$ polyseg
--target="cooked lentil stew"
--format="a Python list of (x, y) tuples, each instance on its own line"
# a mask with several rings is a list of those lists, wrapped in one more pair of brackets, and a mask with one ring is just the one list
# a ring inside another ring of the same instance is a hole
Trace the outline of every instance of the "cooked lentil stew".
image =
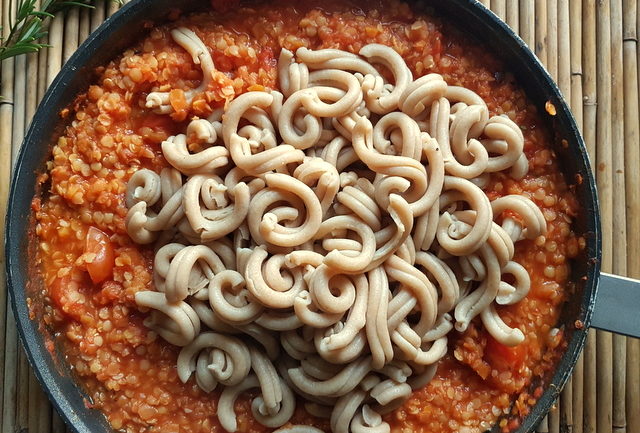
[[(498, 309), (506, 323), (525, 332), (525, 342), (511, 349), (497, 342), (475, 320), (463, 334), (450, 334), (449, 352), (439, 365), (435, 378), (386, 419), (394, 431), (484, 432), (497, 422), (506, 431), (515, 428), (541, 393), (541, 381), (563, 351), (563, 331), (554, 327), (565, 299), (570, 260), (585, 244), (572, 230), (571, 221), (578, 207), (560, 172), (551, 145), (552, 137), (540, 116), (505, 65), (477, 43), (437, 17), (415, 15), (406, 4), (392, 2), (369, 5), (366, 10), (335, 2), (316, 9), (309, 1), (302, 6), (255, 4), (238, 8), (214, 0), (212, 11), (178, 18), (169, 25), (151, 29), (148, 37), (97, 72), (97, 81), (63, 114), (69, 124), (52, 150), (52, 157), (39, 181), (49, 190), (33, 201), (39, 245), (37, 255), (46, 288), (44, 323), (55, 330), (68, 362), (95, 408), (102, 410), (114, 429), (123, 431), (194, 432), (223, 431), (216, 419), (217, 391), (206, 395), (192, 380), (182, 385), (174, 368), (179, 349), (167, 343), (141, 324), (146, 315), (137, 309), (133, 296), (139, 291), (153, 289), (153, 248), (135, 245), (127, 235), (124, 222), (127, 211), (124, 200), (127, 181), (137, 169), (146, 168), (158, 172), (167, 165), (160, 148), (161, 141), (184, 130), (187, 122), (195, 116), (205, 118), (236, 96), (247, 91), (277, 88), (277, 60), (281, 48), (336, 48), (357, 53), (363, 45), (374, 42), (389, 46), (402, 55), (415, 77), (436, 71), (450, 84), (470, 88), (486, 101), (491, 115), (505, 114), (522, 128), (530, 172), (518, 182), (502, 173), (493, 174), (485, 192), (490, 199), (517, 193), (532, 199), (542, 211), (547, 224), (547, 235), (517, 243), (515, 257), (529, 272), (532, 286), (528, 296), (517, 304)], [(186, 105), (182, 89), (196, 88), (202, 80), (201, 70), (170, 36), (170, 28), (189, 26), (210, 50), (217, 72), (207, 90)], [(144, 107), (145, 98), (151, 91), (169, 91), (173, 113), (161, 116)], [(251, 418), (250, 396), (245, 397), (237, 405), (238, 431), (270, 431)], [(328, 422), (309, 417), (299, 406), (291, 422), (312, 424), (328, 430)]]

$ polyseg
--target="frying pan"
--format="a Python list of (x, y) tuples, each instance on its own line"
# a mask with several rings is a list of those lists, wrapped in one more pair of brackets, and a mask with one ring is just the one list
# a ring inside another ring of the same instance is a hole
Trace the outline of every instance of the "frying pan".
[[(500, 55), (540, 111), (544, 111), (545, 103), (549, 102), (557, 108), (554, 116), (544, 114), (555, 136), (554, 148), (568, 183), (572, 184), (582, 208), (574, 224), (574, 230), (584, 236), (587, 246), (573, 262), (571, 279), (573, 288), (560, 316), (558, 327), (563, 327), (568, 344), (555, 369), (545, 379), (545, 391), (515, 432), (531, 432), (549, 409), (567, 380), (583, 346), (589, 325), (640, 338), (640, 282), (600, 273), (601, 244), (599, 210), (595, 184), (585, 147), (574, 120), (556, 85), (522, 40), (494, 15), (475, 0), (451, 0), (447, 1), (413, 1), (415, 10), (431, 8), (473, 35), (478, 35), (489, 50)], [(61, 123), (57, 114), (72, 102), (76, 95), (86, 90), (94, 76), (95, 67), (105, 64), (149, 31), (146, 23), (161, 23), (167, 20), (167, 15), (178, 6), (185, 11), (194, 10), (206, 3), (199, 0), (134, 0), (102, 24), (67, 62), (49, 89), (39, 107), (23, 143), (14, 172), (9, 201), (5, 242), (9, 291), (18, 329), (30, 362), (50, 399), (72, 430), (79, 433), (99, 433), (112, 431), (100, 412), (88, 408), (85, 402), (86, 397), (76, 384), (57, 350), (50, 353), (45, 347), (45, 341), (51, 338), (46, 329), (42, 329), (38, 320), (30, 320), (26, 297), (36, 297), (41, 283), (33, 270), (29, 252), (33, 245), (31, 201), (36, 191), (36, 174), (42, 172), (50, 153), (50, 146)]]

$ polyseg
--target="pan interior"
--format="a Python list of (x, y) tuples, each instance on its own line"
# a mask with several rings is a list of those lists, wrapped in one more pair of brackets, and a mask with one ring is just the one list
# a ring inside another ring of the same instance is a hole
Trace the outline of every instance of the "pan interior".
[[(27, 297), (37, 297), (41, 282), (33, 279), (30, 249), (34, 243), (31, 214), (31, 201), (36, 191), (36, 173), (42, 172), (49, 155), (49, 147), (61, 122), (58, 113), (69, 105), (78, 94), (86, 90), (94, 77), (92, 70), (106, 63), (148, 32), (148, 27), (139, 24), (164, 22), (169, 12), (177, 6), (174, 0), (135, 0), (125, 6), (97, 30), (69, 60), (48, 91), (38, 109), (23, 143), (14, 172), (9, 201), (5, 242), (9, 291), (19, 331), (31, 364), (53, 403), (74, 431), (82, 433), (98, 433), (111, 431), (103, 416), (88, 407), (86, 397), (76, 385), (71, 374), (55, 352), (52, 357), (44, 342), (54, 340), (46, 329), (41, 328), (38, 320), (30, 320)], [(572, 278), (576, 288), (562, 311), (559, 326), (564, 326), (568, 346), (556, 369), (546, 381), (549, 385), (517, 432), (531, 431), (550, 408), (570, 374), (585, 340), (593, 305), (599, 272), (600, 238), (597, 195), (584, 144), (571, 114), (557, 87), (541, 65), (521, 40), (496, 17), (474, 0), (452, 0), (447, 2), (410, 1), (417, 10), (431, 8), (473, 34), (480, 35), (489, 50), (501, 54), (535, 105), (542, 108), (549, 100), (556, 108), (556, 116), (546, 116), (556, 137), (554, 150), (558, 156), (568, 183), (575, 182), (575, 193), (583, 209), (574, 224), (575, 232), (584, 234), (588, 246), (572, 264)], [(181, 0), (180, 7), (186, 12), (202, 7), (202, 2), (195, 0)], [(576, 328), (577, 319), (584, 326)], [(568, 145), (560, 145), (565, 140)]]

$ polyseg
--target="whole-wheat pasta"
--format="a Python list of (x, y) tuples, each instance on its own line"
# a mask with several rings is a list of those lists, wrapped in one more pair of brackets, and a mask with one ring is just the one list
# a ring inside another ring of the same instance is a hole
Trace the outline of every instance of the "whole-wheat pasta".
[(158, 333), (161, 337), (173, 344), (179, 346), (184, 346), (188, 344), (196, 338), (200, 331), (200, 322), (199, 318), (193, 309), (186, 303), (182, 301), (175, 303), (169, 303), (163, 293), (147, 291), (142, 291), (135, 294), (135, 300), (138, 306), (154, 309), (148, 318), (144, 321), (146, 326)]
[(259, 383), (257, 377), (254, 375), (249, 375), (240, 384), (229, 387), (225, 387), (220, 396), (218, 403), (218, 420), (224, 429), (229, 432), (235, 432), (237, 429), (237, 421), (234, 406), (235, 402), (240, 394), (250, 389), (259, 387)]
[(361, 408), (360, 412), (356, 413), (351, 422), (350, 427), (352, 433), (390, 433), (390, 428), (389, 424), (383, 421), (379, 413), (372, 409), (369, 405), (365, 404)]
[[(494, 218), (499, 215), (505, 210), (508, 209), (518, 214), (522, 220), (522, 223), (514, 221), (512, 218), (505, 218), (502, 224), (503, 228), (510, 226), (509, 235), (514, 242), (521, 238), (534, 239), (546, 233), (546, 221), (540, 209), (529, 199), (525, 197), (517, 195), (508, 195), (496, 199), (491, 202)], [(514, 224), (521, 227), (516, 230)]]
[(248, 292), (245, 288), (245, 282), (243, 276), (237, 272), (232, 270), (224, 270), (213, 277), (210, 281), (208, 288), (208, 298), (212, 309), (220, 318), (228, 323), (242, 325), (253, 321), (262, 313), (263, 309), (262, 305), (256, 302), (252, 302)]
[(352, 343), (358, 334), (366, 324), (366, 313), (368, 298), (368, 281), (363, 275), (359, 275), (352, 278), (355, 286), (356, 298), (344, 322), (339, 322), (333, 326), (332, 333), (328, 336), (324, 338), (322, 344), (326, 345), (327, 350), (332, 350), (341, 349)]
[(307, 290), (302, 290), (295, 298), (293, 302), (293, 306), (296, 313), (302, 322), (306, 325), (316, 328), (326, 328), (338, 322), (342, 317), (343, 313), (329, 313), (318, 311), (318, 307), (314, 304), (311, 296)]
[(253, 296), (264, 305), (274, 308), (285, 308), (292, 307), (301, 290), (303, 289), (303, 281), (300, 273), (296, 276), (291, 285), (287, 290), (276, 290), (267, 284), (263, 271), (263, 264), (268, 255), (267, 251), (260, 247), (254, 249), (248, 260), (245, 272), (245, 280), (248, 289)]
[(486, 147), (489, 152), (501, 154), (498, 156), (491, 156), (488, 161), (486, 172), (502, 171), (513, 166), (522, 154), (524, 143), (524, 139), (521, 129), (511, 120), (505, 116), (494, 116), (486, 123), (483, 133), (487, 138), (482, 140), (482, 144)]
[[(451, 151), (445, 159), (445, 169), (447, 173), (460, 177), (470, 179), (478, 176), (487, 170), (489, 158), (487, 149), (482, 143), (472, 136), (471, 131), (479, 125), (484, 126), (483, 119), (486, 110), (486, 106), (476, 105), (467, 106), (461, 103), (453, 107), (451, 112), (454, 117), (450, 130), (450, 137), (449, 146), (444, 148)], [(460, 107), (454, 115), (453, 108)]]
[(331, 49), (311, 50), (305, 47), (300, 47), (296, 52), (296, 56), (300, 62), (312, 69), (337, 69), (345, 71), (351, 71), (358, 72), (363, 75), (370, 74), (375, 75), (379, 75), (378, 71), (368, 62), (354, 54), (346, 51), (335, 49)]
[(457, 303), (460, 295), (460, 291), (457, 279), (455, 274), (447, 264), (432, 253), (420, 251), (416, 253), (415, 264), (423, 267), (432, 278), (434, 283), (436, 283), (439, 290), (438, 315), (444, 314), (452, 309)]
[[(305, 327), (287, 331), (280, 334), (282, 346), (289, 356), (297, 360), (301, 361), (310, 356), (315, 354), (315, 348), (313, 342), (313, 338), (310, 327)], [(305, 333), (308, 334), (309, 338), (305, 338)], [(303, 335), (299, 335), (301, 331)]]
[[(137, 305), (152, 309), (145, 324), (169, 342), (183, 347), (178, 358), (178, 375), (184, 383), (194, 376), (196, 384), (206, 392), (221, 389), (217, 418), (227, 431), (239, 428), (233, 406), (239, 394), (254, 387), (261, 390), (250, 406), (254, 418), (266, 427), (280, 428), (293, 416), (296, 395), (302, 398), (309, 413), (330, 419), (332, 433), (388, 433), (391, 427), (381, 419), (434, 377), (437, 362), (447, 353), (449, 331), (464, 332), (476, 316), (492, 337), (502, 344), (516, 345), (525, 337), (521, 330), (507, 326), (495, 306), (515, 304), (527, 294), (532, 281), (523, 266), (514, 261), (515, 244), (522, 239), (536, 239), (546, 233), (546, 218), (531, 199), (509, 194), (491, 201), (484, 192), (494, 171), (519, 179), (529, 170), (520, 127), (505, 116), (490, 117), (486, 102), (472, 90), (447, 84), (439, 74), (429, 74), (414, 80), (406, 62), (390, 47), (370, 43), (357, 54), (335, 49), (280, 51), (277, 67), (279, 90), (249, 91), (239, 95), (205, 119), (191, 119), (185, 131), (162, 142), (163, 155), (173, 167), (158, 174), (143, 168), (131, 176), (124, 199), (129, 209), (124, 225), (136, 243), (156, 243), (154, 291), (136, 293)], [(214, 70), (213, 62), (195, 33), (182, 27), (172, 36), (208, 74), (198, 88), (186, 91), (187, 103), (206, 88)], [(146, 104), (159, 112), (172, 112), (168, 92), (151, 92)], [(293, 425), (277, 431), (295, 433), (302, 427)], [(382, 75), (374, 65), (387, 69), (391, 74)], [(201, 322), (210, 329), (200, 334)]]
[(525, 338), (523, 333), (517, 328), (509, 327), (501, 318), (497, 312), (494, 305), (490, 304), (488, 308), (482, 310), (480, 315), (483, 324), (491, 336), (501, 343), (508, 346), (514, 346), (522, 342)]
[(213, 331), (228, 334), (235, 334), (241, 332), (220, 319), (213, 311), (208, 304), (194, 297), (190, 297), (186, 302), (190, 305), (200, 320), (204, 324)]
[(465, 200), (476, 213), (475, 222), (470, 231), (464, 234), (459, 231), (460, 227), (457, 220), (456, 214), (450, 214), (448, 211), (441, 215), (436, 235), (439, 243), (448, 253), (455, 255), (463, 255), (472, 253), (480, 247), (484, 241), (488, 238), (490, 233), (493, 214), (489, 200), (483, 192), (471, 182), (465, 179), (446, 176), (444, 183), (444, 190), (454, 189), (464, 194)]
[(528, 294), (531, 283), (529, 274), (523, 266), (518, 263), (510, 260), (501, 270), (502, 274), (509, 274), (513, 276), (515, 281), (511, 284), (501, 280), (499, 291), (496, 297), (496, 303), (502, 305), (511, 305), (516, 303), (523, 299)]
[(163, 206), (158, 214), (151, 210), (149, 205), (144, 201), (139, 201), (129, 208), (125, 221), (125, 225), (129, 236), (136, 242), (140, 244), (148, 244), (154, 242), (158, 236), (158, 232), (165, 230), (173, 226), (184, 217), (185, 213), (182, 205), (183, 193), (182, 188), (172, 195), (170, 199)]
[(322, 221), (322, 208), (319, 199), (307, 185), (300, 181), (290, 176), (277, 173), (265, 174), (265, 180), (269, 188), (288, 191), (300, 199), (303, 204), (306, 213), (304, 222), (299, 227), (288, 227), (280, 224), (276, 214), (272, 211), (263, 215), (259, 227), (260, 233), (267, 242), (280, 246), (286, 247), (290, 247), (301, 244), (311, 239), (319, 229)]
[(127, 184), (127, 188), (125, 198), (127, 207), (131, 207), (139, 202), (145, 202), (149, 206), (153, 206), (160, 199), (162, 191), (161, 180), (160, 176), (151, 170), (145, 169), (141, 169), (134, 173)]
[(197, 356), (203, 351), (217, 350), (216, 354), (212, 356), (207, 368), (215, 381), (228, 386), (236, 385), (246, 378), (249, 373), (252, 363), (249, 348), (240, 339), (222, 334), (211, 332), (206, 332), (201, 334), (188, 345), (181, 350), (177, 362), (177, 372), (181, 382), (185, 383), (196, 369)]
[[(223, 139), (229, 151), (234, 164), (250, 174), (261, 174), (288, 164), (302, 161), (305, 154), (289, 145), (281, 145), (253, 154), (250, 141), (238, 134), (238, 127), (241, 119), (247, 116), (248, 112), (254, 107), (267, 107), (274, 102), (274, 95), (264, 92), (248, 92), (233, 100), (222, 118), (222, 131)], [(287, 118), (283, 111), (283, 107), (278, 118), (283, 119)], [(273, 128), (263, 129), (267, 135)]]
[(322, 213), (324, 216), (333, 203), (340, 186), (340, 180), (338, 172), (335, 166), (326, 162), (320, 158), (307, 158), (298, 166), (293, 173), (294, 177), (310, 187), (315, 186), (314, 191), (320, 201)]
[(366, 334), (368, 343), (372, 356), (372, 364), (373, 368), (380, 368), (390, 361), (393, 357), (393, 350), (387, 324), (389, 296), (388, 279), (385, 271), (378, 267), (368, 272), (369, 288), (366, 317)]
[(429, 74), (417, 79), (408, 85), (399, 98), (399, 108), (405, 113), (414, 118), (418, 118), (428, 110), (435, 101), (444, 96), (447, 89), (447, 84), (439, 74)]
[(206, 119), (194, 119), (188, 124), (186, 132), (186, 136), (191, 136), (202, 142), (209, 144), (212, 144), (216, 142), (218, 137), (218, 132), (215, 127), (213, 123)]
[(174, 302), (184, 300), (188, 295), (192, 295), (201, 289), (201, 278), (193, 279), (194, 274), (193, 267), (199, 265), (205, 274), (209, 271), (211, 279), (215, 274), (225, 271), (224, 265), (218, 256), (209, 248), (204, 245), (192, 245), (184, 248), (177, 252), (171, 261), (165, 280), (164, 292), (169, 302)]
[(294, 61), (294, 57), (292, 52), (284, 48), (282, 48), (278, 61), (278, 76), (280, 88), (284, 96), (287, 97), (299, 90), (307, 87), (309, 79), (309, 71), (307, 65), (304, 63), (298, 63)]
[(350, 392), (358, 386), (360, 382), (369, 371), (371, 364), (371, 357), (364, 357), (347, 365), (339, 372), (329, 379), (325, 380), (317, 380), (305, 374), (301, 367), (299, 368), (289, 369), (289, 376), (295, 386), (307, 393), (322, 396), (342, 396)]
[(379, 44), (368, 44), (361, 48), (359, 54), (365, 57), (371, 63), (380, 63), (389, 69), (392, 73), (394, 77), (394, 83), (392, 89), (388, 90), (385, 86), (382, 93), (372, 92), (368, 95), (367, 105), (369, 109), (378, 114), (383, 114), (395, 109), (401, 96), (413, 79), (412, 74), (401, 56), (390, 47)]
[[(191, 55), (193, 62), (200, 65), (202, 69), (203, 77), (201, 84), (196, 88), (185, 92), (185, 98), (189, 104), (195, 96), (205, 91), (209, 85), (213, 78), (213, 73), (215, 69), (214, 64), (209, 51), (200, 38), (190, 29), (184, 27), (180, 27), (171, 31), (171, 35), (174, 40)], [(170, 103), (169, 96), (169, 92), (152, 92), (147, 95), (145, 107), (152, 108), (157, 112), (163, 114), (170, 113), (173, 109)]]
[[(303, 92), (302, 103), (305, 109), (312, 115), (324, 118), (329, 117), (340, 117), (352, 112), (359, 106), (362, 101), (363, 96), (359, 81), (353, 74), (337, 69), (323, 69), (309, 73), (309, 89), (314, 92)], [(326, 103), (322, 100), (326, 98), (334, 102), (332, 103)]]
[(367, 396), (367, 393), (361, 389), (356, 389), (351, 392), (340, 397), (337, 401), (331, 414), (330, 423), (332, 432), (337, 433), (348, 433), (350, 427), (351, 421), (354, 417), (358, 409)]
[(351, 344), (342, 348), (332, 349), (327, 346), (322, 344), (325, 337), (329, 336), (331, 331), (327, 331), (323, 329), (317, 329), (314, 334), (314, 345), (319, 355), (324, 359), (335, 364), (346, 364), (362, 357), (362, 355), (366, 353), (367, 340), (364, 331), (359, 332), (352, 341)]
[[(178, 134), (162, 142), (162, 146), (163, 155), (170, 164), (181, 172), (188, 175), (202, 173), (202, 174), (215, 172), (217, 168), (227, 165), (229, 153), (225, 147), (220, 145), (214, 145), (196, 153), (190, 153), (187, 147), (187, 142), (185, 134)], [(196, 122), (203, 121), (209, 123), (205, 120), (201, 119), (192, 122)]]

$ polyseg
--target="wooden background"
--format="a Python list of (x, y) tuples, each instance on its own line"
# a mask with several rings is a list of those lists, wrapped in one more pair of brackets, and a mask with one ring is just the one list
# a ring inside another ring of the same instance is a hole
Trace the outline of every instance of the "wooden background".
[[(640, 278), (640, 167), (638, 67), (638, 25), (640, 18), (636, 0), (483, 0), (482, 2), (510, 25), (534, 51), (558, 83), (582, 130), (596, 174), (601, 203), (603, 234), (603, 271)], [(592, 330), (585, 350), (577, 365), (573, 376), (554, 408), (538, 428), (538, 432), (611, 433), (640, 433), (640, 341)], [(118, 9), (118, 4), (109, 0), (97, 0), (95, 9), (73, 10), (52, 20), (47, 41), (53, 46), (39, 53), (6, 60), (1, 64), (0, 115), (0, 209), (5, 209), (13, 161), (39, 101), (64, 62), (93, 29)], [(5, 433), (61, 433), (68, 430), (52, 408), (31, 371), (17, 337), (13, 316), (7, 302), (5, 278), (0, 278), (0, 401), (0, 432)], [(0, 0), (2, 4), (1, 20), (5, 37), (18, 0)], [(3, 239), (5, 212), (0, 210), (0, 233)], [(4, 249), (0, 253), (0, 267), (4, 270)]]

